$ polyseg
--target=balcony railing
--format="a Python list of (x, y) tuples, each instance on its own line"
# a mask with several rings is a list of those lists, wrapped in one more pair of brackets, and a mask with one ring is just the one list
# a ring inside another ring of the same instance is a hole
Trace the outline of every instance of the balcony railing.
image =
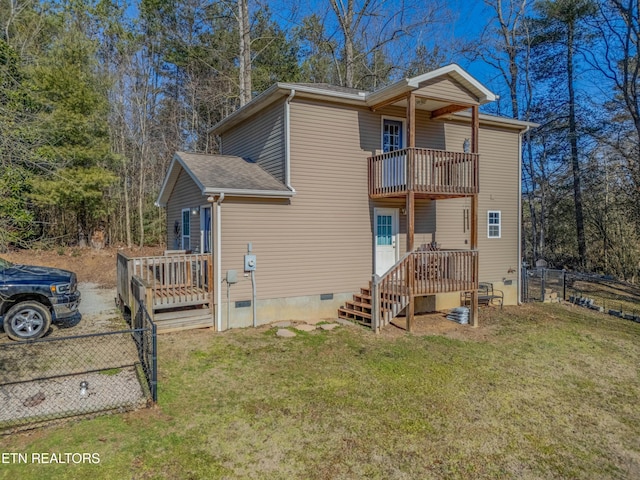
[(374, 156), (369, 158), (369, 196), (374, 197), (386, 197), (401, 196), (411, 191), (421, 194), (439, 196), (459, 196), (470, 195), (478, 193), (478, 154), (445, 151), (440, 150), (417, 148), (407, 148)]

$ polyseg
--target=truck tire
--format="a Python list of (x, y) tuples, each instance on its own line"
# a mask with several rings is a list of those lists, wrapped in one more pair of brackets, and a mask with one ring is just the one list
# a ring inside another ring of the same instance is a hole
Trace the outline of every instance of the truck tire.
[(51, 314), (48, 308), (41, 304), (35, 301), (24, 301), (13, 306), (6, 314), (4, 324), (4, 329), (10, 339), (18, 341), (23, 340), (33, 340), (41, 337), (47, 333), (51, 324)]

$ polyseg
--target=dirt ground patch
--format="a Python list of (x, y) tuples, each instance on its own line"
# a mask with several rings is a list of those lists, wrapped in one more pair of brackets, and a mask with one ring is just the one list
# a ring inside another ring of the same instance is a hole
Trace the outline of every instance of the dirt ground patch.
[[(418, 336), (443, 336), (449, 338), (460, 340), (465, 340), (482, 341), (491, 337), (496, 325), (496, 316), (506, 311), (510, 308), (506, 306), (503, 312), (497, 307), (484, 307), (479, 310), (479, 327), (473, 327), (469, 325), (462, 325), (446, 318), (447, 312), (438, 312), (420, 315), (416, 315), (413, 322), (411, 334)], [(383, 338), (388, 338), (393, 339), (407, 334), (406, 327), (406, 318), (402, 317), (395, 318), (391, 325), (382, 329), (381, 334)]]
[[(127, 329), (127, 325), (115, 304), (116, 290), (116, 259), (119, 251), (131, 256), (148, 256), (162, 254), (161, 247), (152, 248), (130, 250), (110, 248), (100, 250), (71, 248), (56, 250), (18, 250), (0, 255), (13, 263), (37, 265), (64, 269), (76, 272), (78, 279), (78, 289), (82, 295), (79, 310), (81, 318), (75, 318), (66, 322), (53, 324), (46, 337), (50, 338), (88, 334)], [(9, 341), (8, 337), (0, 330), (0, 343)]]
[(20, 264), (37, 265), (58, 268), (72, 271), (77, 274), (78, 281), (92, 283), (104, 287), (116, 287), (116, 258), (119, 251), (131, 256), (144, 256), (161, 255), (164, 250), (160, 247), (147, 247), (139, 249), (108, 248), (97, 250), (87, 248), (83, 249), (75, 248), (62, 248), (55, 250), (17, 250), (2, 254), (0, 256), (12, 262)]

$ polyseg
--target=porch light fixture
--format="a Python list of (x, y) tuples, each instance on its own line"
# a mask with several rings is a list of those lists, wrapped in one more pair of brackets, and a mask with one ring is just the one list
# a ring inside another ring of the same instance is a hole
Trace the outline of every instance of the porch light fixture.
[(401, 208), (400, 210), (400, 214), (402, 215), (406, 215), (406, 208)]
[(191, 214), (193, 215), (197, 215), (199, 212), (199, 207), (192, 207), (191, 210)]

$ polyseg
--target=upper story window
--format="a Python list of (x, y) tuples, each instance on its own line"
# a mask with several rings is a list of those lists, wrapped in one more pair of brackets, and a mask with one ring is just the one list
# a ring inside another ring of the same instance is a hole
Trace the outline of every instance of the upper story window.
[(399, 150), (403, 148), (403, 140), (404, 132), (403, 123), (401, 120), (383, 119), (383, 132), (382, 145), (384, 153)]
[(488, 211), (488, 238), (501, 238), (501, 211)]

